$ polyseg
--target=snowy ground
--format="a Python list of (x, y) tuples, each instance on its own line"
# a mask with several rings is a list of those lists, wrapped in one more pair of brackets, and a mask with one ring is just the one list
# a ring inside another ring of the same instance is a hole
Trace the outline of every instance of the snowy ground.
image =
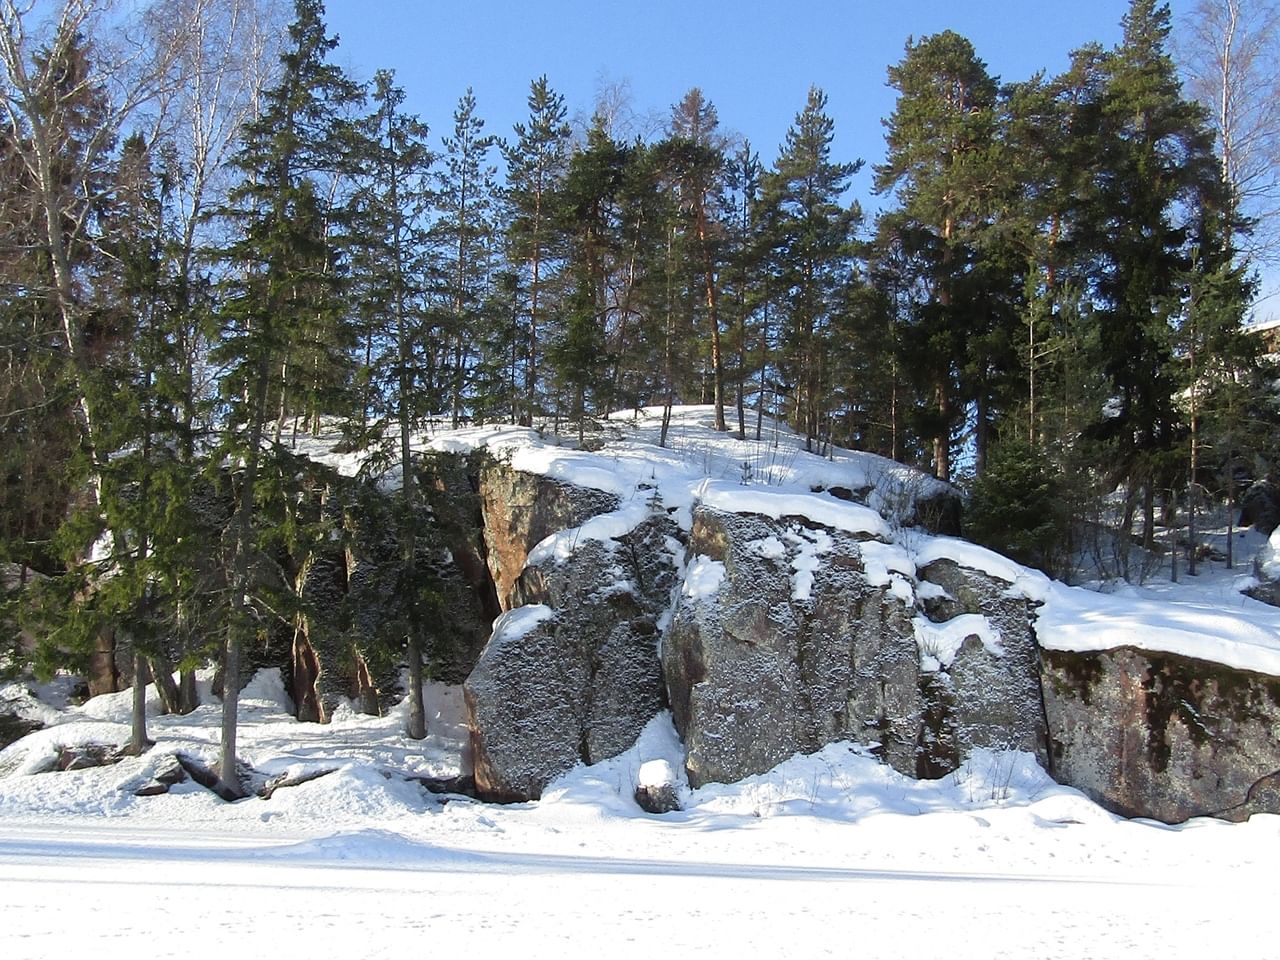
[[(1280, 925), (1269, 905), (1280, 848), (1280, 817), (1256, 816), (1244, 825), (1197, 820), (1176, 828), (1112, 817), (1070, 789), (1055, 785), (1026, 754), (981, 754), (943, 780), (918, 782), (899, 776), (845, 743), (740, 784), (685, 791), (686, 811), (647, 816), (630, 799), (640, 766), (651, 759), (679, 760), (669, 718), (657, 718), (630, 753), (557, 780), (540, 803), (501, 807), (430, 795), (404, 773), (449, 774), (460, 760), (455, 690), (429, 690), (433, 734), (424, 745), (402, 738), (403, 712), (379, 719), (344, 715), (327, 728), (294, 722), (269, 675), (251, 688), (242, 734), (243, 757), (268, 774), (337, 767), (321, 779), (228, 806), (190, 781), (159, 797), (138, 798), (131, 791), (166, 751), (212, 755), (217, 708), (212, 702), (187, 719), (152, 717), (153, 755), (107, 767), (0, 777), (0, 958), (57, 957), (88, 949), (101, 958), (145, 954), (204, 956), (283, 950), (295, 943), (326, 955), (377, 957), (465, 949), (474, 957), (515, 950), (526, 956), (645, 956), (691, 950), (712, 956), (753, 955), (992, 958), (1272, 957)], [(119, 741), (127, 735), (127, 694), (64, 710), (59, 723), (0, 753), (0, 765), (28, 764), (64, 745)]]
[[(57, 688), (0, 687), (0, 699), (50, 726), (0, 753), (0, 960), (32, 957), (262, 954), (302, 947), (316, 956), (440, 955), (562, 957), (707, 955), (1010, 958), (1274, 957), (1280, 927), (1271, 899), (1280, 851), (1280, 817), (1258, 815), (1238, 826), (1201, 819), (1177, 827), (1115, 818), (1070, 789), (1056, 785), (1026, 755), (982, 753), (942, 781), (903, 779), (846, 743), (739, 784), (684, 792), (685, 811), (658, 816), (643, 814), (631, 797), (641, 766), (662, 758), (680, 768), (679, 747), (667, 716), (655, 719), (632, 752), (557, 780), (538, 803), (501, 807), (430, 795), (412, 776), (449, 776), (459, 771), (464, 737), (457, 689), (429, 688), (430, 738), (421, 744), (403, 738), (404, 708), (380, 719), (342, 711), (326, 727), (294, 722), (278, 676), (264, 674), (242, 693), (241, 756), (265, 776), (333, 771), (307, 783), (229, 805), (188, 781), (162, 796), (139, 798), (132, 792), (173, 752), (214, 759), (219, 708), (212, 698), (189, 718), (151, 717), (152, 754), (115, 765), (60, 773), (36, 772), (62, 747), (127, 740), (128, 692), (69, 707)], [(513, 428), (441, 434), (424, 444), (452, 450), (486, 445), (521, 467), (616, 492), (623, 507), (572, 536), (611, 536), (644, 517), (657, 497), (685, 520), (696, 501), (786, 515), (797, 511), (833, 526), (866, 531), (889, 542), (867, 552), (884, 578), (910, 591), (915, 567), (943, 555), (988, 568), (1042, 601), (1040, 635), (1045, 644), (1082, 648), (1126, 642), (1280, 672), (1280, 611), (1241, 596), (1247, 573), (1212, 564), (1191, 584), (1127, 587), (1104, 594), (1063, 587), (969, 545), (902, 529), (894, 518), (929, 482), (879, 458), (840, 450), (826, 460), (800, 452), (792, 436), (758, 444), (711, 433), (706, 408), (678, 411), (668, 449), (656, 450), (654, 418), (612, 423), (613, 441), (601, 455), (578, 452)], [(812, 490), (832, 486), (871, 489), (872, 511)], [(299, 447), (354, 472), (359, 458), (329, 454), (330, 442), (303, 440)], [(553, 556), (560, 546), (553, 536), (538, 549)]]

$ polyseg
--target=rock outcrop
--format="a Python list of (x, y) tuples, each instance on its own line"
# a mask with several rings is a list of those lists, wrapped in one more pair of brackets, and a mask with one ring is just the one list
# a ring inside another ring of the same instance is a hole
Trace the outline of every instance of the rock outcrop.
[[(780, 521), (700, 507), (694, 512), (689, 566), (679, 606), (663, 647), (663, 666), (676, 725), (684, 739), (690, 785), (735, 780), (767, 770), (796, 752), (808, 753), (841, 738), (874, 744), (884, 761), (908, 775), (937, 776), (955, 769), (974, 747), (1010, 747), (1044, 754), (1044, 726), (1037, 685), (1038, 662), (1025, 601), (1006, 596), (1008, 585), (951, 563), (936, 564), (925, 573), (935, 581), (933, 617), (955, 623), (958, 652), (927, 651), (928, 634), (917, 621), (914, 596), (904, 576), (868, 575), (866, 552), (887, 547), (847, 533), (794, 520)], [(974, 636), (963, 629), (973, 622)]]
[(1271, 534), (1280, 524), (1280, 483), (1271, 477), (1264, 477), (1251, 484), (1240, 499), (1240, 526), (1252, 526), (1259, 532), (1265, 535)]
[[(918, 773), (940, 775), (956, 768), (975, 748), (1010, 749), (1033, 753), (1047, 767), (1046, 722), (1040, 688), (1039, 649), (1032, 626), (1034, 613), (1029, 601), (1000, 579), (949, 560), (937, 560), (918, 570), (925, 614), (931, 624), (953, 625), (952, 634), (963, 638), (949, 663), (933, 675), (931, 704), (945, 703), (945, 709), (934, 711), (940, 722), (928, 731), (935, 745), (922, 756), (922, 763), (938, 758), (943, 761), (931, 770), (920, 767)], [(973, 624), (974, 633), (966, 633), (966, 624)]]
[[(914, 731), (901, 729), (918, 711), (918, 659), (905, 607), (868, 585), (857, 538), (788, 522), (700, 507), (694, 513), (687, 572), (672, 625), (663, 645), (663, 664), (674, 720), (686, 746), (686, 766), (691, 786), (736, 780), (767, 770), (797, 752), (813, 752), (831, 740), (872, 734), (896, 760), (914, 748)], [(861, 628), (862, 614), (869, 609), (900, 628), (880, 634)], [(874, 660), (877, 678), (873, 680), (866, 666)]]
[(579, 526), (592, 517), (618, 509), (618, 498), (612, 494), (564, 483), (549, 477), (521, 471), (499, 461), (491, 461), (481, 468), (478, 480), (488, 564), (501, 610), (510, 610), (515, 604), (514, 592), (517, 582), (525, 568), (530, 550), (549, 535)]
[(477, 793), (488, 800), (514, 801), (536, 798), (553, 778), (579, 762), (595, 763), (628, 749), (665, 702), (657, 649), (660, 620), (678, 583), (673, 545), (678, 550), (677, 525), (659, 511), (628, 533), (611, 540), (582, 539), (567, 557), (546, 556), (525, 569), (507, 595), (516, 606), (497, 620), (492, 636), (464, 687), (470, 723)]
[(1044, 689), (1054, 776), (1121, 815), (1150, 817), (1172, 823), (1204, 814), (1239, 821), (1256, 812), (1280, 813), (1280, 679), (1191, 658), (1122, 648), (1098, 652), (1043, 651)]

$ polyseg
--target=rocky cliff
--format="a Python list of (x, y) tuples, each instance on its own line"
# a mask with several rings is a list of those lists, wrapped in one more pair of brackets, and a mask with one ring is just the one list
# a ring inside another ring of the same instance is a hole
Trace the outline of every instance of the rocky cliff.
[[(841, 739), (863, 743), (898, 772), (928, 779), (955, 771), (976, 748), (1013, 749), (1033, 754), (1054, 776), (1117, 812), (1175, 821), (1204, 813), (1231, 818), (1280, 809), (1280, 678), (1144, 648), (1141, 631), (1107, 649), (1041, 649), (1038, 580), (1005, 559), (910, 526), (923, 518), (919, 503), (882, 484), (776, 489), (669, 474), (666, 488), (647, 450), (629, 482), (616, 481), (606, 458), (589, 461), (590, 476), (610, 491), (574, 482), (559, 447), (543, 451), (559, 477), (480, 448), (419, 458), (418, 583), (403, 583), (394, 500), (387, 490), (318, 468), (303, 508), (330, 533), (312, 540), (306, 550), (273, 558), (274, 589), (291, 590), (299, 612), (251, 653), (254, 666), (282, 666), (301, 719), (325, 721), (342, 699), (375, 713), (399, 696), (406, 602), (415, 599), (426, 623), (432, 676), (465, 685), (476, 788), (487, 800), (530, 800), (573, 764), (597, 762), (628, 749), (655, 714), (669, 708), (684, 745), (689, 784), (737, 780)], [(953, 504), (955, 494), (906, 474), (902, 487), (926, 490), (931, 504)]]
[[(690, 784), (737, 780), (839, 739), (867, 743), (895, 770), (921, 777), (944, 776), (980, 747), (1029, 751), (1058, 778), (1119, 813), (1175, 821), (1203, 813), (1236, 818), (1261, 810), (1280, 812), (1280, 793), (1270, 779), (1280, 768), (1280, 679), (1133, 649), (1081, 654), (1041, 651), (1035, 634), (1037, 601), (1008, 579), (943, 555), (919, 564), (885, 532), (856, 531), (797, 515), (738, 512), (696, 503), (683, 526), (655, 505), (646, 515), (620, 509), (617, 497), (491, 463), (479, 473), (478, 487), (488, 568), (505, 611), (465, 685), (481, 795), (504, 800), (535, 798), (554, 777), (578, 762), (595, 762), (627, 748), (648, 719), (668, 705), (683, 741)], [(584, 533), (591, 518), (610, 520), (608, 537)]]

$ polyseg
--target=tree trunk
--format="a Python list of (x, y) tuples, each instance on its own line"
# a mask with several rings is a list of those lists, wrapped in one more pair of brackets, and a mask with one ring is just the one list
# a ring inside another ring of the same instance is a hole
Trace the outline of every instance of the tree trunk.
[(136, 638), (133, 644), (133, 673), (131, 723), (131, 736), (127, 752), (133, 756), (140, 756), (155, 744), (147, 736), (145, 709), (146, 699), (146, 688), (149, 677), (149, 673), (144, 655), (137, 648)]
[(254, 627), (249, 606), (254, 505), (257, 476), (264, 430), (271, 365), (270, 359), (265, 357), (259, 361), (253, 392), (253, 406), (243, 478), (235, 518), (236, 534), (229, 621), (225, 635), (223, 674), (223, 695), (219, 773), (221, 788), (227, 795), (241, 797), (246, 795), (237, 770), (236, 746), (242, 647), (246, 638), (252, 636)]

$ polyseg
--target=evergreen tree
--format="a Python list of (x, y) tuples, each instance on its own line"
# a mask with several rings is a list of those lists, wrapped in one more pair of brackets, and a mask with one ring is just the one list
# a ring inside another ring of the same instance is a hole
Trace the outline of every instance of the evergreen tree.
[(1105, 62), (1106, 80), (1099, 111), (1100, 139), (1093, 198), (1094, 252), (1099, 265), (1095, 293), (1098, 302), (1097, 363), (1107, 380), (1113, 399), (1106, 416), (1094, 422), (1092, 435), (1107, 443), (1115, 481), (1125, 482), (1130, 497), (1125, 519), (1131, 516), (1137, 493), (1141, 491), (1146, 547), (1154, 543), (1154, 505), (1158, 492), (1173, 486), (1180, 421), (1174, 400), (1179, 383), (1172, 324), (1183, 299), (1194, 227), (1186, 213), (1200, 207), (1200, 197), (1213, 197), (1221, 188), (1202, 109), (1182, 97), (1176, 70), (1166, 50), (1170, 27), (1168, 6), (1152, 0), (1133, 0), (1123, 20), (1124, 41)]
[(705, 312), (715, 429), (725, 431), (725, 364), (721, 340), (721, 265), (724, 255), (724, 210), (725, 142), (719, 131), (718, 114), (713, 104), (705, 99), (700, 89), (694, 86), (673, 109), (667, 139), (661, 146), (677, 198), (676, 208), (682, 216), (681, 231), (693, 262), (691, 271), (699, 287), (699, 299)]
[[(745, 440), (747, 430), (745, 409), (748, 387), (754, 372), (764, 367), (753, 320), (759, 297), (759, 286), (756, 275), (759, 246), (758, 227), (758, 206), (763, 169), (749, 142), (744, 142), (733, 154), (726, 167), (729, 213), (726, 219), (726, 249), (727, 275), (725, 301), (729, 306), (731, 335), (729, 352), (733, 359), (731, 378), (733, 382), (739, 437)], [(757, 405), (763, 404), (762, 391), (757, 398)]]
[(518, 316), (527, 316), (527, 346), (524, 352), (523, 384), (525, 393), (524, 408), (518, 420), (528, 426), (543, 411), (539, 391), (539, 365), (548, 319), (554, 314), (557, 273), (564, 253), (557, 245), (557, 232), (552, 228), (562, 217), (559, 207), (569, 160), (571, 128), (567, 125), (564, 98), (552, 91), (545, 75), (532, 82), (528, 99), (529, 121), (515, 124), (516, 142), (503, 150), (507, 167), (507, 183), (505, 194), (508, 258), (518, 269), (512, 285), (520, 301), (527, 301), (527, 308), (519, 307)]
[(881, 221), (900, 242), (909, 238), (928, 270), (921, 278), (927, 299), (904, 343), (932, 395), (932, 413), (925, 428), (932, 436), (934, 472), (942, 479), (950, 478), (952, 447), (965, 406), (960, 377), (969, 330), (983, 321), (982, 289), (971, 272), (979, 260), (976, 246), (991, 214), (990, 184), (993, 180), (997, 86), (968, 40), (949, 30), (909, 44), (901, 64), (889, 68), (889, 82), (899, 93), (894, 113), (886, 123), (887, 158), (876, 170), (875, 185), (877, 192), (896, 191), (900, 207), (896, 216)]
[(809, 92), (805, 107), (796, 117), (773, 170), (765, 178), (763, 203), (767, 206), (773, 246), (770, 253), (775, 266), (775, 294), (781, 310), (781, 372), (791, 389), (794, 426), (806, 436), (806, 449), (813, 449), (815, 439), (826, 429), (830, 411), (832, 323), (839, 308), (843, 285), (849, 280), (852, 230), (862, 215), (858, 207), (844, 207), (842, 198), (850, 180), (862, 163), (836, 163), (830, 157), (835, 125), (826, 112), (826, 95), (814, 86)]
[(288, 360), (301, 338), (312, 338), (318, 317), (341, 321), (335, 305), (338, 277), (329, 260), (332, 253), (317, 226), (327, 218), (326, 199), (315, 178), (344, 168), (343, 148), (350, 140), (343, 117), (360, 99), (360, 89), (326, 58), (337, 42), (326, 35), (320, 0), (297, 0), (278, 83), (265, 93), (262, 114), (245, 127), (243, 145), (233, 164), (243, 177), (222, 213), (234, 235), (223, 255), (228, 264), (223, 337), (216, 356), (227, 366), (221, 389), (226, 407), (226, 447), (239, 465), (233, 539), (229, 619), (224, 656), (222, 747), (219, 776), (229, 793), (243, 792), (235, 769), (236, 716), (243, 644), (257, 632), (253, 598), (255, 515), (260, 467), (277, 449), (263, 450), (273, 396), (284, 406)]
[(611, 386), (603, 375), (611, 360), (607, 351), (606, 327), (610, 311), (608, 284), (611, 264), (619, 248), (617, 205), (629, 158), (629, 151), (611, 138), (601, 117), (595, 118), (584, 145), (573, 154), (565, 184), (560, 230), (567, 247), (567, 292), (560, 332), (548, 355), (562, 388), (570, 394), (570, 419), (578, 425), (580, 440), (584, 432), (589, 400), (593, 394), (605, 405)]
[(410, 446), (412, 434), (420, 432), (441, 397), (429, 341), (438, 334), (431, 326), (423, 279), (427, 271), (425, 219), (433, 199), (429, 178), (434, 158), (426, 143), (427, 128), (420, 120), (403, 112), (404, 94), (386, 70), (375, 75), (372, 95), (374, 111), (364, 125), (364, 186), (359, 195), (356, 233), (362, 240), (355, 249), (358, 292), (366, 317), (366, 360), (371, 388), (371, 408), (378, 414), (369, 438), (375, 442), (392, 432), (396, 448), (392, 457), (400, 466), (400, 506), (397, 528), (401, 566), (400, 589), (395, 593), (406, 609), (401, 623), (384, 625), (403, 629), (409, 665), (409, 737), (421, 740), (427, 733), (422, 695), (425, 622), (422, 598), (427, 589), (417, 566), (418, 533), (417, 483)]
[(443, 167), (438, 173), (437, 218), (432, 231), (438, 248), (438, 290), (445, 318), (442, 365), (447, 374), (447, 398), (454, 427), (465, 417), (469, 373), (473, 360), (473, 345), (486, 320), (484, 308), (489, 292), (495, 242), (494, 207), (496, 168), (489, 163), (488, 154), (498, 144), (497, 138), (483, 133), (484, 121), (476, 115), (476, 99), (469, 87), (455, 109), (453, 137), (444, 138)]

